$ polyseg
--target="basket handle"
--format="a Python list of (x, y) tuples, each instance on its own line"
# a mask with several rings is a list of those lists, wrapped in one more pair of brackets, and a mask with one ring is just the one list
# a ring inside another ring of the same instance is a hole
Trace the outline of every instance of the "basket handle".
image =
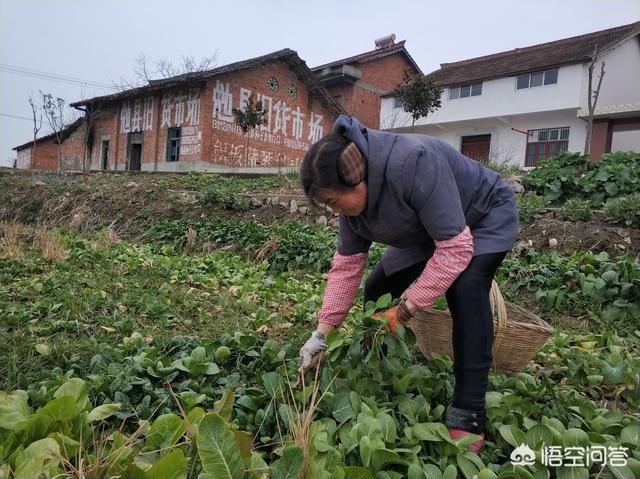
[(497, 320), (497, 327), (494, 332), (493, 353), (494, 359), (498, 351), (507, 331), (507, 315), (505, 303), (497, 282), (493, 279), (490, 294), (490, 299), (491, 309)]

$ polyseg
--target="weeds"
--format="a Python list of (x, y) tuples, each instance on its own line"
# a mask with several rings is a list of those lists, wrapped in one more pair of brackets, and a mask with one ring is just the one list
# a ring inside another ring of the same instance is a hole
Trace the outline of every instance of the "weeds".
[(25, 229), (17, 222), (0, 221), (0, 231), (1, 235), (0, 240), (0, 258), (16, 259), (22, 257), (21, 244), (21, 236)]
[(36, 230), (34, 241), (34, 245), (38, 247), (41, 251), (42, 256), (44, 259), (51, 260), (55, 262), (60, 262), (66, 258), (67, 254), (59, 239), (55, 233), (44, 226), (39, 226)]

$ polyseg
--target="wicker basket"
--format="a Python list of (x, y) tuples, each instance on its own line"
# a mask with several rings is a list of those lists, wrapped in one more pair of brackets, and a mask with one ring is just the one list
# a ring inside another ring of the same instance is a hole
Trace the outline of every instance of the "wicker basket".
[[(493, 368), (508, 375), (514, 375), (523, 370), (526, 365), (537, 353), (554, 331), (548, 323), (536, 315), (517, 305), (505, 301), (495, 280), (491, 287), (490, 298), (494, 321)], [(452, 337), (452, 319), (448, 310), (442, 311), (431, 309), (425, 309), (415, 313), (411, 323), (411, 327), (416, 336), (418, 346), (425, 357), (429, 358), (431, 352), (441, 353), (453, 358)]]

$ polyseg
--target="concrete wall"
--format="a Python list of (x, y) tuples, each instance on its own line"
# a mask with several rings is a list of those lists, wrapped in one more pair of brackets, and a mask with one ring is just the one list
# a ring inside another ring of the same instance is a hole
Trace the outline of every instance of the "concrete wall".
[(636, 131), (614, 132), (612, 136), (611, 150), (612, 152), (621, 151), (629, 151), (640, 152), (640, 130), (634, 130)]
[[(527, 135), (511, 130), (512, 126), (524, 131), (536, 129), (570, 127), (568, 151), (582, 152), (586, 133), (585, 121), (576, 118), (574, 110), (569, 110), (562, 112), (549, 112), (518, 116), (514, 122), (505, 123), (497, 119), (487, 119), (472, 121), (450, 123), (445, 126), (441, 125), (416, 125), (413, 132), (429, 135), (445, 141), (455, 148), (460, 152), (462, 136), (490, 134), (491, 138), (490, 161), (498, 163), (514, 165), (524, 168), (526, 153)], [(410, 128), (396, 129), (401, 132), (409, 132)]]
[(16, 168), (21, 169), (25, 169), (29, 168), (29, 164), (31, 157), (31, 148), (27, 148), (17, 152)]
[[(607, 110), (613, 107), (623, 108), (633, 105), (636, 110), (640, 110), (640, 35), (639, 35), (606, 52), (603, 58), (605, 65), (605, 72), (597, 105), (597, 111)], [(600, 71), (599, 66), (593, 71), (596, 78)], [(586, 105), (586, 92), (585, 94), (585, 107)]]
[[(580, 65), (572, 65), (559, 68), (557, 84), (516, 90), (516, 77), (502, 78), (483, 82), (482, 95), (456, 99), (449, 99), (449, 89), (444, 88), (441, 98), (441, 108), (427, 117), (416, 120), (416, 125), (421, 125), (497, 117), (502, 117), (548, 111), (572, 109), (579, 110), (582, 90), (579, 86), (583, 84), (584, 68)], [(384, 98), (381, 107), (381, 122), (387, 128), (402, 127), (411, 124), (410, 115), (399, 108), (394, 108), (393, 98)]]

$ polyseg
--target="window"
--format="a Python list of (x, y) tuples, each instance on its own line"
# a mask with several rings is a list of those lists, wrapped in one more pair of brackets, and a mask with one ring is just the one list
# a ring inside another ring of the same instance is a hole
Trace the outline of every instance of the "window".
[(181, 127), (175, 127), (173, 128), (168, 128), (167, 135), (167, 140), (166, 161), (171, 162), (179, 161), (180, 147)]
[(472, 96), (478, 96), (482, 94), (482, 82), (477, 83), (449, 88), (449, 99), (451, 100), (460, 98), (464, 98)]
[(554, 128), (533, 130), (528, 130), (525, 164), (526, 167), (530, 167), (537, 166), (540, 161), (553, 157), (568, 149), (569, 127)]
[(516, 89), (524, 89), (546, 85), (557, 84), (558, 76), (558, 68), (554, 69), (520, 75), (516, 77)]
[(403, 104), (400, 98), (398, 97), (394, 97), (394, 103), (393, 107), (396, 108), (403, 108)]

